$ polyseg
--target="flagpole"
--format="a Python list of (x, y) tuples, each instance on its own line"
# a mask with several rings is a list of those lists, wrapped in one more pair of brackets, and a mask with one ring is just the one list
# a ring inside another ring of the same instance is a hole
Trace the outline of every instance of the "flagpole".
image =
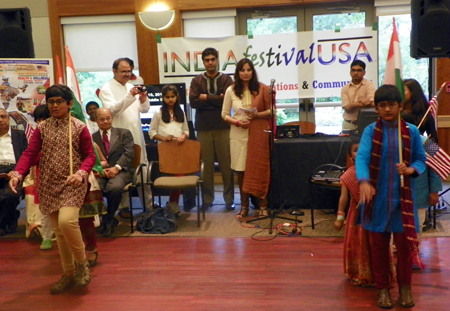
[[(398, 139), (399, 157), (399, 163), (403, 163), (402, 151), (401, 126), (401, 120), (400, 113), (398, 113)], [(401, 187), (404, 187), (404, 176), (403, 173), (400, 177)]]
[(421, 121), (417, 127), (418, 128), (420, 128), (422, 124), (425, 120), (427, 116), (431, 110), (432, 106), (431, 108), (431, 105), (430, 105), (426, 112)]
[[(427, 116), (431, 110), (432, 106), (430, 104), (429, 107), (426, 112), (421, 121), (417, 127), (420, 128), (420, 127), (425, 120)], [(449, 82), (444, 82), (441, 87), (440, 87), (436, 93), (437, 93)]]
[(70, 172), (70, 176), (74, 175), (73, 174), (73, 166), (72, 149), (72, 139), (71, 122), (71, 113), (69, 110), (69, 127), (68, 125), (69, 131), (69, 158)]

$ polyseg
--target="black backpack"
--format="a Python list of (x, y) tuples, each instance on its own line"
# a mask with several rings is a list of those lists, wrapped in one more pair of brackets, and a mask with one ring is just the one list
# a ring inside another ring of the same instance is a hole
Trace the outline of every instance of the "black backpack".
[(164, 208), (160, 208), (147, 212), (145, 212), (142, 216), (137, 222), (137, 230), (142, 231), (140, 232), (151, 234), (163, 234), (172, 232), (177, 229), (177, 224), (175, 215), (168, 210)]

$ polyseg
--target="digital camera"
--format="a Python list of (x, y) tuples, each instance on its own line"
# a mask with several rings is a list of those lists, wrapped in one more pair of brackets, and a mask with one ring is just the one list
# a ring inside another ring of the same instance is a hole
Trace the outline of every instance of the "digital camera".
[(137, 86), (137, 90), (138, 89), (140, 93), (148, 91), (146, 90), (148, 89), (144, 86)]

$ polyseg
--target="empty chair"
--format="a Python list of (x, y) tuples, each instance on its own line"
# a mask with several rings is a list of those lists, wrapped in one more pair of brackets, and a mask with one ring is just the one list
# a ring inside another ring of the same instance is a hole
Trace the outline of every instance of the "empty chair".
[[(203, 171), (203, 165), (200, 158), (200, 142), (187, 139), (182, 144), (176, 141), (162, 142), (158, 144), (158, 150), (159, 160), (150, 162), (147, 177), (147, 182), (151, 187), (154, 194), (160, 189), (171, 190), (181, 190), (189, 188), (195, 188), (197, 197), (197, 215), (198, 225), (200, 228), (200, 210), (202, 205), (200, 203), (200, 193)], [(205, 211), (202, 209), (203, 217), (205, 221)]]

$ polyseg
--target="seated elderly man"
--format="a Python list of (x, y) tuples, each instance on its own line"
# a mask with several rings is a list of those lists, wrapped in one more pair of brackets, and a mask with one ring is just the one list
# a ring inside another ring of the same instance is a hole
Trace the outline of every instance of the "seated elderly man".
[(24, 131), (13, 129), (10, 126), (10, 117), (5, 109), (0, 108), (0, 236), (7, 234), (16, 232), (17, 229), (18, 219), (21, 213), (16, 209), (20, 202), (20, 197), (22, 194), (22, 187), (19, 185), (17, 194), (13, 193), (9, 188), (8, 184), (9, 178), (9, 174), (13, 172), (16, 164), (23, 152), (28, 146)]
[(107, 215), (103, 215), (100, 231), (104, 236), (110, 236), (114, 230), (118, 223), (117, 219), (114, 217), (121, 201), (123, 188), (132, 181), (132, 164), (134, 157), (134, 143), (132, 135), (128, 129), (116, 128), (112, 127), (113, 116), (108, 108), (99, 108), (96, 112), (99, 131), (93, 134), (93, 140), (99, 146), (101, 151), (107, 160), (109, 167), (104, 169), (105, 176), (99, 179), (99, 185), (103, 193), (107, 200)]

